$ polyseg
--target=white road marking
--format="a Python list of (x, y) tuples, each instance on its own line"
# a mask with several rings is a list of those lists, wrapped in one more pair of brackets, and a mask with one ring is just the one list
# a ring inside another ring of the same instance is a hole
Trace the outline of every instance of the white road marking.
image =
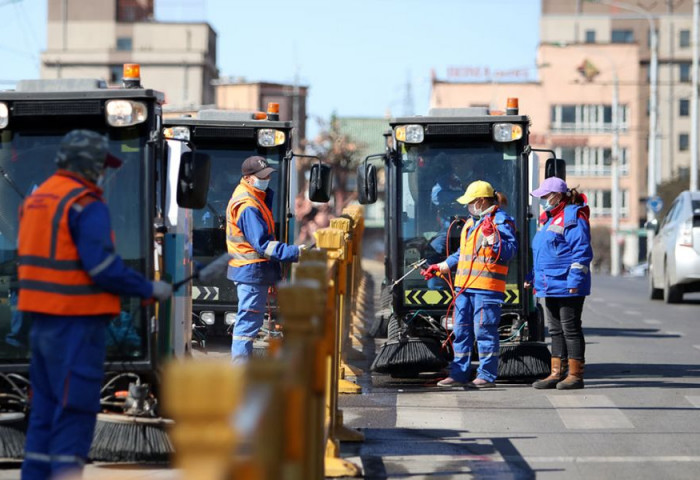
[(604, 300), (603, 298), (597, 297), (592, 297), (591, 296), (590, 301), (595, 302), (603, 302)]
[(647, 324), (656, 325), (661, 324), (662, 322), (658, 320), (654, 319), (644, 319), (643, 322)]
[(625, 463), (640, 463), (663, 462), (700, 462), (700, 456), (571, 456), (533, 457), (527, 456), (523, 457), (515, 456), (507, 456), (503, 458), (507, 461), (522, 461), (523, 459), (529, 463)]
[(662, 333), (665, 335), (683, 337), (684, 335), (684, 333), (682, 332), (670, 331), (666, 331)]
[(695, 407), (698, 408), (700, 408), (700, 396), (692, 396), (688, 395), (684, 397)]
[(615, 308), (620, 307), (620, 304), (612, 302), (608, 302), (607, 305), (609, 307)]
[(585, 429), (589, 430), (598, 429), (617, 429), (634, 428), (634, 426), (620, 410), (616, 408), (612, 401), (604, 395), (547, 395), (548, 399), (553, 406), (567, 429)]
[(693, 347), (699, 350), (700, 350), (700, 345), (693, 345)]
[[(418, 395), (397, 395), (396, 406), (396, 428), (419, 428), (448, 429), (459, 428), (464, 408), (459, 406), (458, 401), (459, 394), (447, 395), (437, 392), (425, 392)], [(461, 391), (459, 388), (450, 390), (456, 393)], [(426, 415), (426, 408), (429, 408), (430, 414)]]
[(627, 315), (635, 315), (633, 316), (641, 315), (641, 313), (637, 311), (633, 310), (625, 310), (623, 313)]

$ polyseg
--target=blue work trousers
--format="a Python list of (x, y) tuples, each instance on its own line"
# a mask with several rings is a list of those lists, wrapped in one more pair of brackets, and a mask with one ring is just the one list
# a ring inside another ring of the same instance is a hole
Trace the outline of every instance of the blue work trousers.
[(21, 480), (44, 480), (64, 474), (80, 475), (92, 442), (97, 414), (100, 409), (100, 393), (105, 355), (105, 330), (107, 317), (100, 316), (76, 318), (33, 314), (33, 323), (30, 335), (31, 353), (30, 378), (32, 391), (31, 408)]
[(488, 291), (483, 294), (468, 291), (459, 295), (455, 303), (454, 342), (453, 341), (454, 359), (450, 367), (450, 377), (461, 382), (466, 382), (470, 380), (470, 359), (475, 335), (478, 347), (479, 365), (476, 377), (492, 382), (496, 380), (498, 367), (499, 339), (498, 330), (500, 319), (502, 296)]
[(233, 331), (232, 345), (231, 349), (232, 353), (232, 358), (234, 362), (243, 362), (252, 355), (254, 341), (263, 324), (265, 311), (268, 295), (268, 285), (260, 284), (251, 284), (236, 282), (237, 293), (238, 297), (238, 310)]

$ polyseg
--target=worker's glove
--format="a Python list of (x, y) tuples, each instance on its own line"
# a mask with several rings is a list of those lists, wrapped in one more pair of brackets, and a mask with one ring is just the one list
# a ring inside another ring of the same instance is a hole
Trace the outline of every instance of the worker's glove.
[(495, 232), (496, 228), (491, 217), (487, 215), (483, 220), (481, 224), (481, 234), (484, 236), (483, 243), (484, 246), (493, 245), (495, 241)]
[(434, 264), (429, 266), (425, 269), (420, 270), (420, 274), (426, 279), (424, 280), (428, 280), (434, 277), (440, 272), (440, 268), (439, 264)]
[(157, 280), (152, 282), (153, 291), (152, 297), (160, 301), (165, 301), (171, 296), (173, 292), (173, 288), (171, 284), (167, 282)]

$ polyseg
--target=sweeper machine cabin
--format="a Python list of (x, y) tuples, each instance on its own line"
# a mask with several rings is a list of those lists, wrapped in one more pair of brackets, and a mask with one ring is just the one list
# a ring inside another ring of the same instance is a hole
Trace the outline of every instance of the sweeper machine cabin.
[[(17, 248), (18, 208), (25, 197), (56, 171), (55, 159), (60, 141), (67, 132), (78, 128), (94, 130), (108, 137), (111, 152), (125, 161), (120, 169), (108, 170), (104, 183), (104, 196), (110, 210), (117, 250), (127, 265), (150, 278), (159, 278), (173, 282), (193, 273), (189, 248), (183, 248), (190, 240), (187, 208), (202, 208), (206, 199), (209, 163), (206, 156), (175, 152), (162, 138), (162, 93), (141, 87), (139, 65), (129, 64), (124, 68), (124, 83), (121, 88), (107, 88), (103, 81), (80, 79), (34, 80), (18, 82), (16, 90), (0, 92), (0, 271), (0, 450), (0, 457), (20, 457), (24, 446), (24, 425), (29, 406), (28, 370), (29, 364), (28, 333), (30, 318), (17, 311)], [(158, 305), (133, 298), (122, 298), (121, 314), (112, 320), (107, 329), (106, 379), (102, 392), (103, 411), (110, 414), (99, 416), (92, 458), (108, 460), (156, 460), (166, 458), (171, 448), (162, 427), (166, 422), (158, 414), (159, 369), (165, 359), (186, 355), (191, 343), (191, 313), (185, 300), (190, 294), (189, 283), (176, 291), (172, 300)]]
[(358, 192), (361, 203), (374, 203), (377, 195), (377, 173), (370, 159), (377, 157), (384, 159), (386, 204), (385, 223), (385, 278), (381, 294), (381, 308), (372, 333), (387, 336), (387, 341), (378, 352), (372, 367), (373, 371), (400, 377), (412, 377), (427, 372), (437, 372), (446, 367), (452, 356), (449, 339), (453, 313), (453, 290), (447, 279), (435, 278), (426, 281), (420, 274), (420, 269), (442, 261), (459, 248), (459, 237), (468, 213), (456, 200), (473, 180), (486, 180), (508, 197), (509, 203), (505, 210), (515, 219), (520, 250), (510, 262), (499, 330), (500, 344), (499, 380), (523, 380), (549, 374), (549, 353), (545, 343), (543, 315), (530, 290), (523, 288), (525, 276), (531, 267), (530, 242), (536, 228), (529, 192), (533, 179), (537, 178), (537, 162), (531, 162), (528, 141), (529, 117), (518, 114), (517, 99), (509, 99), (507, 112), (490, 112), (485, 108), (451, 109), (432, 109), (427, 116), (397, 118), (390, 121), (391, 131), (386, 133), (386, 154), (368, 156), (358, 170)]

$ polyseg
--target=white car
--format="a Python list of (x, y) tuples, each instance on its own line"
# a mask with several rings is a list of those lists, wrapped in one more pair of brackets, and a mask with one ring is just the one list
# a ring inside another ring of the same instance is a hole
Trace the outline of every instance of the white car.
[(656, 231), (648, 258), (648, 264), (649, 294), (651, 299), (659, 299), (663, 298), (666, 303), (676, 303), (682, 301), (683, 293), (700, 291), (700, 192), (694, 192), (684, 191), (673, 202), (671, 207), (660, 225), (654, 225)]

